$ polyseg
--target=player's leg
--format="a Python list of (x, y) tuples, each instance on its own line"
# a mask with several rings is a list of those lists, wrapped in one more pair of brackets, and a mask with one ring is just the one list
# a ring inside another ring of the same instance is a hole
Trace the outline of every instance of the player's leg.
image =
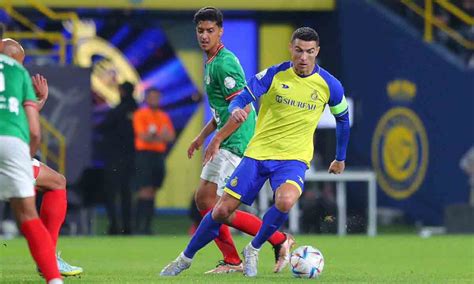
[(45, 272), (44, 276), (49, 281), (54, 281), (58, 283), (62, 283), (55, 258), (53, 243), (51, 237), (38, 216), (36, 209), (34, 188), (32, 183), (33, 175), (28, 145), (20, 140), (12, 137), (0, 136), (0, 168), (0, 200), (9, 200), (17, 221), (27, 241), (32, 255), (35, 261)]
[[(195, 198), (196, 205), (202, 217), (203, 217), (215, 206), (218, 196), (222, 195), (225, 184), (225, 180), (230, 176), (237, 165), (232, 165), (228, 160), (228, 155), (230, 152), (220, 149), (219, 153), (209, 162), (203, 167), (200, 184), (196, 192)], [(240, 272), (242, 271), (241, 260), (233, 241), (229, 228), (226, 224), (220, 227), (219, 235), (215, 240), (216, 244), (222, 253), (224, 258), (215, 269), (205, 272), (208, 273), (219, 273)]]
[[(203, 172), (205, 172), (209, 166), (215, 164), (219, 170), (217, 182), (217, 195), (222, 197), (226, 183), (230, 178), (234, 171), (241, 161), (240, 157), (224, 149), (220, 149), (219, 154), (211, 162), (207, 164)], [(226, 224), (252, 236), (256, 235), (262, 224), (261, 219), (254, 215), (245, 211), (237, 210), (232, 216), (232, 220)], [(279, 272), (282, 268), (281, 265), (282, 261), (286, 256), (287, 247), (291, 247), (294, 242), (294, 238), (290, 235), (286, 236), (284, 233), (277, 231), (268, 239), (275, 251), (275, 264), (276, 262), (275, 272)], [(226, 270), (225, 263), (220, 263), (223, 264), (206, 273), (221, 273)], [(221, 231), (228, 228), (225, 225), (221, 226)], [(219, 237), (222, 238), (222, 232)]]
[(244, 250), (244, 273), (248, 276), (252, 277), (257, 275), (257, 266), (258, 252), (261, 247), (274, 232), (278, 230), (288, 218), (288, 213), (299, 198), (304, 187), (304, 176), (306, 169), (306, 165), (298, 161), (264, 161), (265, 168), (271, 171), (270, 178), (271, 187), (275, 190), (275, 204), (268, 209), (263, 218), (263, 222), (262, 226), (257, 234), (251, 242)]
[(43, 223), (51, 235), (55, 248), (56, 246), (60, 230), (60, 229), (65, 219), (67, 208), (66, 181), (65, 177), (43, 163), (39, 163), (40, 165), (38, 176), (36, 178), (36, 185), (37, 189), (43, 192), (43, 198), (40, 210), (40, 217)]
[[(281, 272), (288, 263), (289, 256), (291, 248), (295, 245), (295, 241), (294, 237), (290, 234), (281, 232), (282, 231), (277, 231), (267, 240), (272, 246), (274, 251), (275, 261), (274, 272), (276, 273)], [(248, 234), (252, 236), (256, 236), (262, 225), (262, 220), (258, 217), (250, 213), (240, 210), (236, 210), (227, 224), (232, 227), (240, 231)]]
[[(219, 230), (222, 224), (213, 218), (218, 218), (221, 222), (228, 218), (238, 207), (240, 205), (240, 201), (231, 195), (224, 194), (212, 211), (209, 212), (205, 215), (185, 250), (173, 261), (164, 268), (159, 275), (164, 276), (175, 276), (179, 274), (184, 270), (190, 267), (194, 256), (199, 250), (216, 238), (219, 234)], [(214, 217), (214, 212), (217, 212)]]
[[(43, 163), (38, 162), (37, 160), (33, 159), (34, 178), (36, 179), (36, 186), (38, 190), (43, 192), (43, 197), (40, 210), (40, 218), (50, 234), (56, 252), (56, 250), (58, 237), (67, 212), (66, 180), (64, 176), (49, 167)], [(76, 276), (83, 273), (83, 268), (71, 265), (62, 259), (59, 252), (56, 257), (59, 269), (62, 276)]]
[(186, 248), (175, 261), (172, 262), (161, 271), (161, 276), (173, 276), (177, 275), (186, 269), (190, 267), (194, 255), (202, 248), (218, 236), (221, 223), (228, 222), (234, 212), (240, 205), (242, 200), (247, 204), (251, 204), (257, 195), (259, 190), (255, 192), (251, 189), (255, 188), (260, 189), (267, 177), (260, 175), (257, 169), (258, 165), (256, 160), (244, 158), (230, 178), (235, 182), (229, 182), (226, 187), (224, 195), (218, 201), (213, 210), (206, 214)]
[(28, 242), (30, 251), (35, 261), (42, 272), (44, 277), (48, 283), (53, 280), (59, 283), (63, 283), (56, 281), (61, 279), (57, 264), (53, 242), (49, 233), (39, 218), (36, 209), (34, 196), (30, 197), (24, 198), (11, 198), (10, 200), (13, 211), (20, 226), (21, 230)]

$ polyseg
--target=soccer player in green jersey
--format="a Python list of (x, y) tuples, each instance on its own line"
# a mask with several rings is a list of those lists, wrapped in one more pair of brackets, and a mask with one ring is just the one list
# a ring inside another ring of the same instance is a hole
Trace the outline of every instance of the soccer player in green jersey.
[[(66, 181), (65, 177), (45, 164), (33, 158), (32, 161), (34, 184), (37, 190), (42, 192), (43, 196), (40, 211), (40, 218), (51, 236), (55, 250), (61, 227), (65, 219), (67, 211), (67, 204)], [(49, 90), (47, 80), (39, 73), (32, 77), (32, 81), (36, 96), (38, 100), (38, 111), (41, 111), (48, 97)], [(25, 53), (23, 48), (17, 41), (8, 38), (2, 40), (3, 44), (3, 53), (22, 64), (25, 58)], [(62, 259), (58, 251), (57, 260), (59, 270), (62, 276), (76, 276), (82, 273), (83, 268), (71, 265)]]
[[(12, 58), (3, 54), (4, 44), (0, 41), (0, 145), (0, 200), (9, 200), (21, 230), (27, 240), (32, 256), (45, 277), (47, 283), (63, 283), (58, 268), (52, 238), (38, 215), (35, 204), (35, 195), (33, 183), (33, 172), (31, 164), (31, 157), (35, 154), (40, 142), (40, 131), (37, 101), (30, 76), (24, 67)], [(3, 38), (4, 27), (0, 24), (0, 40)]]
[(215, 206), (211, 214), (205, 216), (192, 239), (182, 254), (173, 265), (174, 276), (190, 266), (190, 261), (199, 250), (216, 237), (222, 223), (227, 223), (234, 218), (236, 209), (243, 203), (248, 205), (252, 204), (265, 180), (269, 179), (274, 193), (275, 204), (263, 216), (263, 224), (255, 237), (244, 249), (244, 275), (251, 277), (257, 276), (258, 252), (265, 241), (286, 221), (289, 211), (298, 200), (304, 188), (304, 177), (313, 155), (313, 135), (324, 109), (327, 104), (336, 119), (336, 157), (329, 167), (329, 173), (341, 174), (345, 167), (346, 151), (349, 138), (349, 121), (348, 108), (341, 83), (327, 71), (320, 67), (315, 61), (320, 49), (318, 34), (312, 28), (304, 27), (298, 29), (293, 33), (289, 47), (291, 54), (291, 60), (269, 68), (251, 78), (244, 90), (230, 104), (228, 109), (233, 121), (242, 122), (248, 120), (248, 113), (243, 109), (250, 103), (260, 98), (260, 108), (255, 134), (249, 143), (242, 160), (227, 182), (224, 193)]
[[(196, 34), (199, 45), (207, 56), (205, 67), (204, 83), (213, 117), (192, 142), (188, 150), (189, 159), (193, 156), (194, 151), (202, 146), (207, 136), (216, 131), (215, 135), (207, 147), (204, 158), (204, 165), (201, 175), (201, 181), (195, 196), (196, 205), (203, 217), (211, 211), (217, 200), (223, 193), (224, 187), (227, 180), (239, 163), (250, 140), (254, 133), (256, 116), (255, 111), (250, 104), (244, 108), (248, 115), (246, 122), (238, 123), (230, 119), (228, 109), (230, 102), (246, 87), (245, 75), (237, 57), (222, 44), (221, 39), (224, 31), (222, 13), (214, 7), (204, 7), (196, 12), (194, 19), (196, 26)], [(261, 226), (262, 222), (259, 218), (247, 212), (238, 210), (231, 222), (221, 227), (215, 240), (225, 259), (214, 269), (207, 273), (219, 273), (242, 272), (242, 263), (233, 242), (228, 226), (232, 227), (251, 235), (255, 235)], [(289, 252), (295, 241), (291, 235), (277, 231), (267, 240), (272, 244), (275, 254), (275, 263), (274, 272), (279, 272), (288, 264)], [(162, 271), (161, 275), (173, 275), (172, 265)]]

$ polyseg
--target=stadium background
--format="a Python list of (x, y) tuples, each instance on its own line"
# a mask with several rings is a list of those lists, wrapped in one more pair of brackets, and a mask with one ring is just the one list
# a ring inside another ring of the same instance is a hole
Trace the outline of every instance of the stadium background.
[[(71, 190), (76, 193), (78, 210), (86, 208), (94, 220), (99, 219), (103, 212), (99, 186), (79, 189), (84, 169), (102, 167), (101, 150), (93, 126), (117, 101), (118, 97), (110, 78), (111, 72), (117, 72), (118, 80), (138, 83), (137, 101), (142, 99), (142, 91), (154, 86), (163, 91), (162, 106), (170, 115), (179, 136), (167, 154), (168, 175), (157, 199), (157, 213), (169, 220), (186, 213), (199, 180), (202, 156), (188, 161), (185, 153), (188, 145), (210, 116), (202, 86), (204, 56), (196, 43), (192, 16), (195, 10), (206, 5), (214, 5), (223, 10), (225, 19), (223, 42), (239, 58), (248, 77), (269, 66), (289, 59), (288, 40), (296, 26), (313, 26), (322, 38), (319, 64), (339, 78), (345, 87), (346, 96), (354, 102), (353, 121), (347, 162), (348, 170), (371, 170), (377, 174), (377, 206), (381, 223), (392, 212), (402, 220), (396, 224), (409, 225), (409, 232), (414, 232), (413, 226), (446, 228), (450, 208), (457, 208), (452, 225), (465, 232), (473, 232), (473, 208), (468, 206), (470, 190), (469, 179), (459, 166), (462, 157), (474, 144), (474, 100), (473, 35), (464, 33), (464, 27), (473, 27), (473, 5), (465, 7), (465, 1), (411, 0), (395, 1), (307, 0), (279, 1), (167, 1), (127, 0), (114, 1), (4, 0), (0, 20), (8, 25), (7, 36), (20, 40), (27, 50), (26, 65), (30, 71), (45, 74), (50, 84), (50, 98), (42, 114), (43, 136), (42, 159), (67, 176)], [(313, 163), (316, 171), (325, 171), (334, 156), (334, 130), (329, 127), (317, 130), (316, 148), (318, 155)], [(364, 183), (350, 181), (347, 185), (348, 214), (361, 217), (350, 221), (366, 223), (367, 194)], [(441, 22), (440, 15), (449, 15), (450, 22)]]
[[(434, 0), (432, 15), (435, 21), (439, 13), (450, 13), (453, 26), (439, 29), (425, 23), (412, 7), (425, 8), (423, 1), (326, 1), (283, 2), (247, 1), (210, 3), (197, 1), (101, 1), (100, 6), (94, 1), (6, 1), (1, 20), (9, 26), (8, 36), (20, 39), (27, 48), (26, 64), (31, 71), (43, 73), (49, 78), (52, 96), (43, 113), (44, 121), (56, 136), (47, 134), (42, 148), (46, 161), (66, 174), (69, 184), (76, 185), (85, 168), (101, 167), (101, 150), (92, 127), (109, 108), (96, 102), (106, 101), (110, 107), (117, 103), (119, 97), (110, 82), (109, 72), (117, 72), (119, 81), (140, 82), (135, 98), (142, 100), (142, 91), (155, 86), (163, 92), (162, 106), (169, 113), (178, 132), (178, 138), (169, 152), (167, 160), (168, 174), (157, 200), (158, 209), (177, 213), (188, 206), (199, 177), (200, 159), (187, 160), (185, 153), (188, 143), (210, 117), (202, 89), (203, 56), (196, 43), (192, 20), (193, 11), (205, 4), (215, 4), (225, 11), (225, 31), (222, 42), (239, 57), (247, 77), (266, 67), (288, 59), (287, 41), (296, 26), (310, 26), (316, 28), (320, 34), (322, 50), (318, 62), (343, 81), (347, 96), (354, 101), (353, 121), (348, 163), (349, 169), (364, 168), (374, 170), (378, 177), (378, 207), (402, 209), (407, 222), (428, 225), (443, 225), (444, 209), (451, 204), (466, 203), (469, 197), (469, 184), (459, 165), (460, 158), (472, 146), (474, 139), (472, 120), (474, 74), (462, 54), (472, 54), (472, 43), (468, 38), (456, 43), (456, 35), (447, 45), (436, 41), (437, 34), (454, 30), (459, 27), (459, 21), (467, 17), (466, 25), (472, 24), (472, 10), (463, 10), (463, 1), (454, 2), (456, 10)], [(316, 141), (318, 170), (323, 170), (334, 155), (334, 130), (322, 128)], [(364, 214), (367, 196), (362, 184), (349, 184), (348, 196), (349, 206)], [(427, 39), (428, 28), (434, 29), (435, 38)], [(96, 104), (90, 105), (91, 88)]]

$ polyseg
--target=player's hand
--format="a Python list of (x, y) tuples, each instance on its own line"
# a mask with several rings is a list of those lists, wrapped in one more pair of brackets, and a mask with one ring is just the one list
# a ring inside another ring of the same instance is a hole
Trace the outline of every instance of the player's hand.
[(221, 141), (217, 139), (214, 137), (208, 145), (207, 149), (206, 149), (204, 158), (203, 165), (207, 164), (210, 161), (217, 155), (220, 147)]
[(35, 74), (37, 75), (32, 76), (32, 81), (35, 92), (38, 99), (38, 104), (42, 107), (48, 98), (49, 90), (46, 78), (39, 74)]
[(345, 163), (344, 161), (340, 161), (334, 160), (330, 165), (329, 169), (328, 170), (329, 173), (337, 174), (341, 174), (344, 171), (345, 167)]
[(202, 145), (204, 141), (205, 140), (200, 137), (202, 136), (197, 136), (191, 143), (189, 147), (188, 148), (187, 152), (188, 154), (188, 158), (191, 159), (193, 155), (195, 150), (199, 150)]
[(247, 118), (248, 114), (245, 110), (238, 108), (237, 108), (233, 110), (231, 115), (234, 120), (239, 123), (243, 123)]

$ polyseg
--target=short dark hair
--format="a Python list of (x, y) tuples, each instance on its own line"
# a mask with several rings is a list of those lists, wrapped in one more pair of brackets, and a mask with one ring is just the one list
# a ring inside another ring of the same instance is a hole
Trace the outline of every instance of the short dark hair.
[(292, 42), (296, 39), (299, 39), (305, 41), (316, 41), (317, 44), (319, 44), (319, 36), (317, 32), (312, 28), (308, 27), (300, 27), (294, 31), (291, 38), (291, 42)]
[(127, 81), (125, 81), (125, 82), (119, 85), (119, 89), (124, 91), (127, 94), (133, 94), (135, 87), (131, 82)]
[(5, 30), (5, 25), (1, 23), (0, 24), (0, 40), (4, 39), (3, 38), (3, 37)]
[(150, 88), (145, 91), (145, 95), (148, 96), (150, 93), (155, 92), (159, 94), (160, 95), (161, 95), (161, 91), (157, 88), (156, 87), (152, 87)]
[(208, 6), (200, 9), (195, 13), (194, 18), (193, 20), (196, 25), (201, 21), (209, 21), (216, 22), (217, 26), (222, 27), (223, 25), (223, 16), (222, 12), (218, 9), (214, 7), (210, 6)]

